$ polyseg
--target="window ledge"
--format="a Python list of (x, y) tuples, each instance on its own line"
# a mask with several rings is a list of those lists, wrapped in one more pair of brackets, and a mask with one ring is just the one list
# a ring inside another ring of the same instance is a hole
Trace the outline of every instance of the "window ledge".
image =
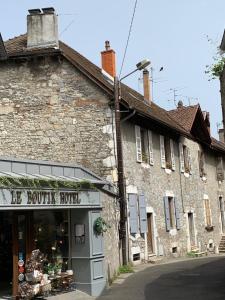
[(142, 162), (141, 165), (143, 168), (148, 169), (150, 168), (150, 165), (148, 163)]
[(206, 176), (202, 176), (201, 178), (203, 182), (206, 182), (207, 181), (207, 177)]
[(165, 168), (165, 172), (168, 174), (171, 174), (172, 172), (172, 170), (167, 168)]
[(184, 177), (189, 178), (190, 177), (190, 173), (184, 172)]

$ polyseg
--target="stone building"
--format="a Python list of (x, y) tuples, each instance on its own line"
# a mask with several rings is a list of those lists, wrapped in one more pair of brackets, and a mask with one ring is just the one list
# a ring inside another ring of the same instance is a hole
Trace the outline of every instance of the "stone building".
[[(119, 208), (113, 188), (117, 183), (117, 168), (113, 78), (116, 74), (115, 61), (115, 53), (106, 42), (106, 49), (102, 53), (102, 68), (98, 67), (70, 47), (58, 40), (57, 27), (57, 18), (52, 8), (38, 10), (30, 10), (27, 21), (27, 33), (4, 42), (0, 35), (0, 156), (13, 157), (10, 161), (21, 159), (26, 166), (27, 159), (40, 167), (46, 164), (50, 167), (48, 173), (38, 175), (56, 176), (51, 171), (55, 164), (59, 164), (61, 168), (57, 176), (63, 176), (66, 165), (81, 165), (83, 170), (101, 182), (109, 181), (108, 190), (103, 189), (104, 198), (100, 209), (96, 208), (112, 227), (104, 235), (104, 253), (98, 249), (94, 254), (92, 246), (84, 251), (91, 260), (96, 254), (100, 262), (105, 254), (105, 276), (100, 263), (90, 267), (88, 275), (81, 272), (80, 287), (95, 295), (103, 289), (102, 282), (98, 284), (97, 280), (113, 277), (120, 263), (119, 221)], [(152, 256), (181, 256), (195, 248), (200, 252), (208, 251), (217, 252), (224, 229), (224, 176), (223, 163), (225, 151), (225, 145), (211, 137), (209, 114), (202, 111), (199, 105), (186, 107), (179, 103), (178, 109), (167, 111), (157, 105), (151, 100), (148, 83), (145, 87), (144, 96), (125, 85), (121, 84), (121, 96), (120, 100), (124, 171), (126, 186), (127, 216), (127, 249), (129, 261), (138, 262), (151, 259)], [(144, 74), (145, 82), (149, 82), (147, 70)], [(90, 284), (84, 288), (87, 275)], [(90, 213), (86, 220), (90, 224), (91, 220)], [(27, 169), (19, 172), (27, 175)], [(13, 177), (18, 172), (12, 169)], [(91, 289), (95, 286), (95, 292)]]

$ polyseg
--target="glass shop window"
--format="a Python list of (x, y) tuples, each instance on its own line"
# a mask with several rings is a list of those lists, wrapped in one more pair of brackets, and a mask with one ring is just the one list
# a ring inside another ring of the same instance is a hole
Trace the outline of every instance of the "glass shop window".
[(39, 249), (46, 257), (48, 261), (53, 263), (62, 265), (62, 268), (64, 271), (67, 270), (69, 250), (68, 231), (68, 210), (62, 211), (42, 211), (34, 212), (34, 233), (35, 249)]

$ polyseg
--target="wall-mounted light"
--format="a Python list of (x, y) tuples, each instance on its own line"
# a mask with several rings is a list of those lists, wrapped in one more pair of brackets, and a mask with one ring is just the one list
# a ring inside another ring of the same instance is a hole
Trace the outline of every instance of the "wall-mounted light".
[(74, 227), (75, 235), (75, 243), (78, 244), (84, 244), (85, 242), (85, 224), (75, 224), (75, 229)]

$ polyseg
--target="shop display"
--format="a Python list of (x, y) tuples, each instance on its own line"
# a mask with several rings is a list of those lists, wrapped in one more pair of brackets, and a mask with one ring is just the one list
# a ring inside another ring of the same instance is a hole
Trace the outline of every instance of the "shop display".
[[(68, 269), (68, 272), (62, 272), (62, 263), (57, 262), (49, 262), (44, 254), (39, 251), (41, 250), (37, 249), (32, 251), (31, 257), (27, 261), (25, 265), (25, 278), (19, 277), (23, 280), (19, 281), (19, 292), (20, 298), (28, 300), (33, 298), (38, 295), (48, 296), (50, 292), (55, 293), (66, 291), (74, 289), (75, 285), (73, 281), (73, 271)], [(21, 260), (18, 262), (19, 268), (23, 267)]]

